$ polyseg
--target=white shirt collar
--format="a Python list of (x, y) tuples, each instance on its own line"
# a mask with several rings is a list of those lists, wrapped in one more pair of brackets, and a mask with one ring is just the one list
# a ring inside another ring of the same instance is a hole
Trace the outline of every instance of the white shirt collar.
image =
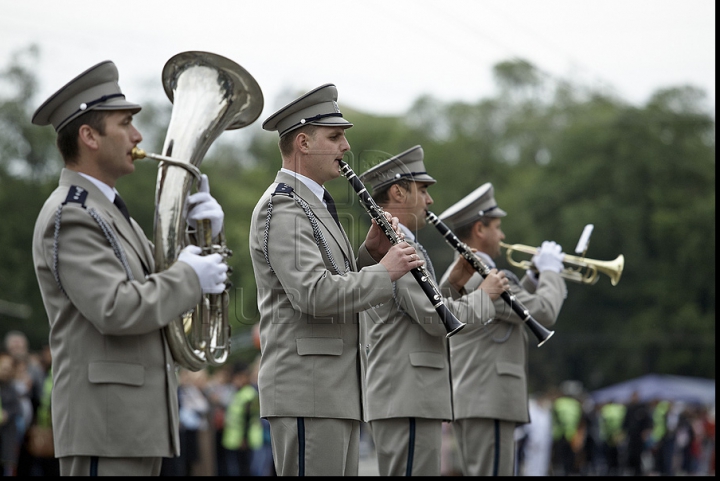
[(398, 224), (402, 231), (405, 235), (405, 237), (414, 242), (415, 242), (415, 237), (414, 233), (405, 226), (400, 223)]
[(281, 172), (283, 172), (293, 176), (300, 180), (305, 185), (321, 200), (325, 206), (325, 202), (323, 200), (325, 188), (319, 184), (315, 181), (303, 175), (291, 170), (285, 168), (281, 168)]
[(484, 252), (478, 251), (475, 252), (488, 267), (492, 269), (496, 268), (496, 264), (490, 256)]
[(82, 176), (91, 182), (100, 189), (103, 194), (111, 201), (109, 202), (114, 202), (115, 197), (117, 192), (117, 190), (113, 188), (101, 181), (87, 174), (81, 172), (77, 172)]

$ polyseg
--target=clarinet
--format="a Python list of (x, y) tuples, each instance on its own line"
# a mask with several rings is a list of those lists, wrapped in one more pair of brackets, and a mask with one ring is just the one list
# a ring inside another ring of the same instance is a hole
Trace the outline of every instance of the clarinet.
[[(430, 301), (438, 314), (446, 329), (448, 338), (460, 331), (466, 324), (459, 321), (444, 303), (440, 293), (424, 266), (411, 269), (411, 273)], [(364, 185), (345, 161), (339, 161), (341, 173), (346, 177), (358, 195), (365, 209), (375, 221), (393, 245), (401, 242), (381, 207), (377, 205), (366, 189)]]
[[(427, 221), (434, 225), (449, 245), (461, 254), (484, 279), (490, 274), (490, 268), (464, 243), (451, 231), (449, 227), (440, 220), (434, 213), (427, 211), (426, 216)], [(537, 338), (539, 342), (538, 347), (543, 345), (554, 333), (541, 325), (517, 299), (515, 295), (505, 291), (501, 295), (502, 298), (525, 323)]]

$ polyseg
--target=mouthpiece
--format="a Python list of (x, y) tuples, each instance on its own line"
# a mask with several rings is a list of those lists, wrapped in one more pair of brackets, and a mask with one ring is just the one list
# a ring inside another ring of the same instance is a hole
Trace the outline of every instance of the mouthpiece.
[(142, 159), (146, 157), (146, 153), (144, 150), (137, 147), (133, 147), (131, 153), (133, 160), (135, 160)]
[(134, 147), (131, 152), (131, 155), (134, 160), (148, 158), (155, 160), (161, 163), (165, 163), (174, 166), (180, 167), (186, 170), (192, 174), (198, 182), (201, 180), (201, 172), (197, 167), (187, 162), (179, 161), (170, 157), (151, 153), (147, 153), (142, 149), (138, 147)]

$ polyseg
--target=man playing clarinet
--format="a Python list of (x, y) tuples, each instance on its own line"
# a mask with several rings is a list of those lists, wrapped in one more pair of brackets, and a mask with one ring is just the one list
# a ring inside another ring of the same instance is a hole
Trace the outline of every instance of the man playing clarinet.
[[(366, 370), (365, 378), (367, 389), (367, 415), (376, 449), (380, 476), (440, 476), (442, 422), (452, 420), (451, 390), (446, 336), (448, 332), (432, 303), (414, 277), (409, 272), (392, 283), (392, 299), (361, 313), (361, 339)], [(435, 282), (433, 267), (429, 257), (416, 237), (416, 232), (425, 225), (426, 210), (433, 201), (427, 189), (437, 181), (427, 173), (423, 162), (424, 154), (421, 146), (417, 145), (383, 162), (361, 174), (359, 178), (372, 191), (375, 202), (386, 212), (398, 218), (407, 242), (414, 247), (424, 262), (431, 283)], [(442, 299), (457, 318), (472, 321), (478, 326), (495, 315), (494, 301), (508, 285), (503, 273), (494, 272), (468, 295), (456, 299)], [(452, 281), (460, 290), (473, 272), (466, 260), (460, 258), (452, 268)], [(468, 328), (464, 328), (452, 337), (462, 337)]]
[[(363, 419), (358, 333), (358, 312), (390, 299), (391, 282), (422, 263), (405, 241), (392, 246), (376, 224), (372, 225), (357, 259), (338, 217), (332, 197), (324, 188), (324, 183), (340, 176), (339, 163), (350, 148), (344, 132), (354, 124), (343, 118), (337, 103), (337, 90), (334, 84), (325, 84), (296, 99), (270, 116), (262, 125), (265, 130), (278, 132), (282, 167), (273, 182), (259, 200), (252, 214), (249, 244), (257, 290), (261, 352), (258, 381), (261, 416), (269, 420), (276, 473), (281, 476), (357, 476), (359, 463), (360, 423)], [(388, 219), (396, 229), (398, 219)]]

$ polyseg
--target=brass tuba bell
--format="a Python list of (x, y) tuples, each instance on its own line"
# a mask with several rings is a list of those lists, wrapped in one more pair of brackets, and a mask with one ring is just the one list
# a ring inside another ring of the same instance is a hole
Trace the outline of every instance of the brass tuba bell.
[[(191, 243), (202, 247), (202, 255), (220, 253), (226, 261), (232, 253), (225, 245), (224, 232), (219, 235), (219, 244), (212, 244), (209, 222), (198, 222), (198, 230), (193, 236), (187, 231), (185, 201), (195, 180), (199, 178), (199, 166), (212, 142), (225, 130), (239, 129), (253, 123), (262, 111), (264, 101), (262, 91), (253, 77), (243, 67), (228, 59), (216, 54), (198, 51), (188, 51), (177, 54), (167, 61), (162, 72), (162, 80), (165, 92), (174, 106), (161, 155), (147, 153), (140, 149), (133, 149), (134, 158), (148, 157), (160, 161), (156, 186), (154, 232), (156, 272), (165, 270), (176, 261), (181, 250)], [(188, 370), (197, 371), (209, 365), (221, 365), (226, 361), (230, 350), (230, 329), (228, 316), (229, 296), (227, 288), (222, 294), (206, 294), (195, 309), (170, 322), (165, 331), (174, 360)]]

